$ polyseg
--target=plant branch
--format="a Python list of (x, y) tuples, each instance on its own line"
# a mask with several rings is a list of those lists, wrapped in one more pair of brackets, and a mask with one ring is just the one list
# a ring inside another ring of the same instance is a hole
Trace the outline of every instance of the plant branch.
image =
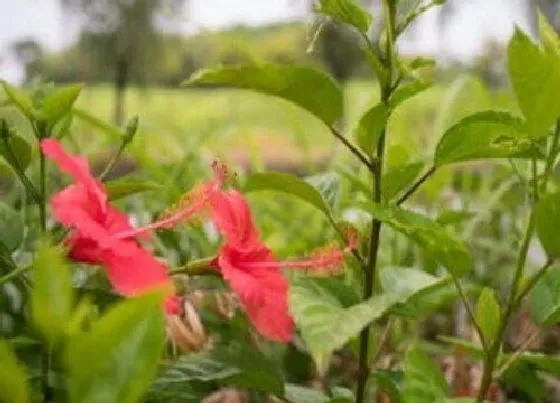
[(494, 376), (498, 380), (516, 360), (517, 361), (524, 352), (528, 350), (529, 346), (539, 337), (541, 333), (539, 329), (536, 329), (524, 340), (516, 351), (512, 354), (510, 356), (506, 361), (496, 372)]
[(7, 282), (20, 275), (26, 272), (32, 268), (32, 266), (25, 266), (23, 267), (17, 268), (13, 270), (7, 274), (1, 277), (0, 278), (0, 286), (1, 286)]
[(454, 276), (452, 276), (453, 281), (455, 286), (459, 293), (459, 295), (466, 309), (468, 315), (476, 331), (480, 341), (486, 352), (489, 346), (488, 346), (484, 337), (482, 330), (476, 320), (473, 308), (459, 280)]
[(376, 163), (368, 159), (366, 155), (363, 153), (334, 127), (330, 126), (329, 128), (332, 134), (344, 144), (346, 148), (360, 160), (372, 173), (375, 169)]
[(402, 196), (397, 200), (396, 205), (400, 205), (403, 203), (419, 189), (436, 171), (436, 166), (434, 165), (425, 173), (413, 184), (408, 188)]
[(525, 286), (518, 296), (517, 295), (516, 307), (520, 305), (522, 301), (530, 292), (534, 287), (539, 280), (543, 277), (554, 262), (554, 260), (550, 259), (530, 278)]

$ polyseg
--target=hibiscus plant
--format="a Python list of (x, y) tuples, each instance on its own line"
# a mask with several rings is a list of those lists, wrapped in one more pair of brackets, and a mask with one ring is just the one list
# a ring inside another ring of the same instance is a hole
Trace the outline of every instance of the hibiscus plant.
[[(344, 93), (329, 75), (311, 68), (259, 63), (202, 70), (183, 84), (222, 86), (256, 91), (288, 101), (315, 117), (346, 153), (324, 173), (305, 178), (281, 172), (233, 173), (223, 162), (196, 157), (193, 178), (168, 180), (174, 191), (143, 193), (154, 188), (142, 180), (110, 179), (123, 153), (130, 151), (140, 124), (135, 118), (121, 131), (74, 105), (83, 86), (41, 86), (28, 93), (4, 82), (5, 107), (17, 111), (17, 118), (0, 120), (0, 169), (14, 184), (0, 205), (2, 213), (0, 284), (0, 402), (264, 401), (295, 402), (462, 402), (501, 401), (511, 386), (533, 401), (544, 401), (547, 376), (560, 374), (558, 357), (528, 351), (537, 337), (560, 322), (560, 273), (555, 264), (560, 254), (560, 203), (555, 172), (560, 146), (560, 39), (542, 16), (539, 20), (539, 44), (517, 28), (508, 45), (508, 73), (517, 105), (507, 110), (478, 109), (441, 124), (435, 146), (413, 161), (395, 161), (391, 149), (394, 117), (405, 102), (432, 87), (433, 61), (422, 58), (406, 59), (399, 54), (398, 39), (418, 16), (444, 1), (414, 2), (382, 1), (380, 30), (372, 26), (373, 16), (355, 0), (317, 0), (317, 39), (325, 22), (344, 25), (358, 37), (380, 90), (353, 127), (344, 127)], [(478, 212), (430, 201), (427, 189), (439, 180), (450, 180), (459, 167), (476, 167), (480, 160), (501, 186)], [(69, 151), (73, 145), (69, 133), (76, 121), (93, 126), (119, 143), (103, 169), (97, 169), (86, 157)], [(511, 227), (497, 261), (479, 241), (490, 227), (491, 210), (499, 203), (509, 203), (512, 213), (492, 228)], [(438, 337), (423, 344), (422, 324), (447, 311), (464, 315), (472, 333), (441, 327)], [(508, 341), (508, 332), (528, 310), (531, 328), (522, 330), (516, 343)], [(280, 243), (270, 236), (277, 213), (285, 236)], [(547, 256), (535, 265), (529, 251), (541, 248)], [(499, 265), (503, 265), (499, 280), (485, 276)], [(163, 168), (157, 174), (164, 183), (171, 172)], [(453, 362), (445, 365), (441, 357), (446, 354)], [(20, 135), (21, 126), (33, 136)], [(412, 130), (407, 141), (416, 144)]]

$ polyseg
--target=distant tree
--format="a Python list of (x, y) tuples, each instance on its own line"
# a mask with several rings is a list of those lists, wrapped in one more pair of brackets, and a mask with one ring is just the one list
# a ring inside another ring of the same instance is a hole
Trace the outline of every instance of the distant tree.
[(70, 14), (79, 18), (83, 31), (82, 40), (96, 55), (96, 59), (101, 63), (108, 63), (108, 68), (113, 70), (113, 81), (115, 89), (115, 98), (113, 119), (116, 124), (121, 124), (124, 116), (125, 91), (127, 86), (130, 82), (142, 82), (146, 65), (157, 64), (160, 59), (158, 55), (162, 48), (162, 40), (161, 27), (175, 20), (183, 14), (184, 7), (187, 0), (60, 0), (62, 5)]
[(25, 74), (25, 82), (28, 83), (40, 75), (42, 69), (44, 53), (40, 44), (35, 39), (22, 39), (11, 43), (11, 51), (19, 63), (23, 65)]

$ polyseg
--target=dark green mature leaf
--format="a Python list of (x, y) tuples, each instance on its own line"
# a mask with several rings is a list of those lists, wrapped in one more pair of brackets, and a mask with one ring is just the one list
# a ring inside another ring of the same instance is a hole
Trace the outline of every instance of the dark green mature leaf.
[(132, 179), (124, 177), (125, 178), (120, 178), (106, 182), (105, 183), (106, 189), (110, 200), (114, 201), (115, 200), (132, 195), (144, 192), (160, 189), (162, 187), (155, 183), (142, 180)]
[(322, 287), (319, 282), (310, 281), (306, 279), (299, 279), (292, 284), (290, 291), (290, 308), (303, 338), (320, 371), (324, 372), (327, 368), (332, 352), (341, 347), (347, 342), (354, 337), (367, 325), (384, 315), (390, 307), (404, 298), (396, 293), (386, 293), (375, 296), (364, 302), (345, 308), (337, 298), (328, 290)]
[(454, 276), (461, 276), (470, 270), (472, 266), (472, 258), (468, 250), (464, 244), (451, 236), (445, 229), (435, 222), (420, 214), (391, 205), (375, 204), (370, 203), (361, 205), (365, 210), (369, 212), (377, 219), (387, 224), (396, 230), (404, 234), (421, 247), (432, 255)]
[(334, 21), (354, 26), (361, 32), (366, 34), (372, 21), (372, 16), (354, 0), (319, 0), (316, 11), (332, 18)]
[(326, 124), (331, 125), (342, 116), (343, 108), (342, 93), (333, 80), (327, 74), (308, 68), (267, 64), (241, 66), (210, 69), (200, 71), (183, 84), (189, 85), (198, 84), (228, 85), (238, 88), (252, 90), (279, 97), (294, 103), (312, 113)]
[(212, 350), (185, 356), (166, 368), (164, 375), (159, 381), (160, 387), (164, 382), (170, 384), (174, 383), (195, 381), (206, 382), (217, 382), (223, 385), (261, 391), (280, 396), (284, 396), (284, 383), (282, 373), (276, 363), (255, 349), (247, 345), (239, 343), (232, 343), (228, 346), (222, 345), (215, 346)]
[(327, 215), (329, 215), (329, 207), (321, 195), (313, 186), (294, 175), (282, 173), (255, 173), (248, 177), (243, 188), (245, 192), (249, 192), (267, 190), (271, 190), (278, 191), (292, 195), (312, 205)]
[(403, 394), (405, 403), (417, 403), (436, 402), (444, 400), (448, 395), (448, 385), (442, 373), (435, 363), (431, 361), (429, 357), (419, 349), (412, 349), (407, 353), (404, 374), (404, 387)]
[(360, 119), (354, 133), (356, 141), (360, 148), (369, 156), (373, 155), (376, 149), (379, 138), (383, 130), (386, 126), (389, 115), (386, 106), (380, 103), (368, 110)]
[(11, 102), (28, 118), (31, 119), (33, 118), (34, 114), (33, 102), (30, 96), (24, 92), (12, 86), (5, 81), (2, 81), (2, 85)]
[[(14, 129), (7, 129), (8, 133), (2, 133), (8, 137), (4, 138), (0, 138), (0, 155), (12, 169), (17, 169), (17, 167), (23, 170), (28, 166), (31, 161), (32, 151), (31, 145), (21, 136), (15, 133)], [(4, 128), (0, 128), (0, 130), (4, 130)]]
[(526, 362), (519, 360), (517, 360), (505, 371), (501, 379), (507, 385), (511, 385), (527, 394), (532, 399), (529, 401), (542, 401), (542, 399), (546, 397), (547, 391), (546, 383), (541, 377), (539, 372), (535, 370), (534, 366)]
[(543, 51), (524, 33), (516, 27), (515, 33), (509, 43), (508, 50), (508, 65), (510, 80), (519, 105), (527, 121), (527, 128), (532, 136), (545, 136), (549, 129), (560, 115), (560, 104), (557, 99), (557, 95), (560, 91), (560, 61), (556, 54)]
[(477, 303), (475, 315), (476, 322), (480, 328), (487, 345), (493, 343), (497, 335), (500, 324), (500, 320), (501, 314), (499, 305), (492, 290), (488, 288), (485, 288), (480, 295)]
[(70, 269), (60, 249), (50, 246), (43, 246), (36, 255), (34, 263), (33, 280), (34, 284), (32, 291), (31, 309), (33, 322), (49, 342), (53, 342), (63, 336), (66, 332), (68, 322), (72, 312), (74, 296)]
[(539, 370), (556, 375), (560, 375), (560, 356), (534, 352), (523, 352), (520, 357), (521, 361), (531, 364), (537, 367)]
[(139, 401), (150, 385), (156, 374), (158, 362), (163, 351), (164, 341), (163, 296), (160, 292), (143, 296), (120, 303), (93, 325), (90, 331), (76, 334), (68, 342), (66, 356), (66, 362), (68, 373), (68, 387), (70, 402), (91, 403), (119, 402), (132, 403)]
[(558, 235), (558, 231), (560, 224), (560, 193), (546, 194), (538, 203), (536, 207), (536, 229), (541, 243), (547, 254), (551, 258), (560, 258), (560, 238)]
[(23, 240), (24, 232), (24, 225), (21, 214), (5, 203), (0, 201), (0, 222), (2, 227), (2, 231), (0, 231), (0, 242), (5, 246), (8, 251), (12, 251), (18, 248)]
[(446, 131), (436, 148), (435, 164), (439, 166), (447, 164), (486, 158), (497, 158), (530, 157), (529, 151), (533, 148), (531, 140), (524, 130), (521, 120), (505, 112), (483, 111), (469, 116), (461, 120)]
[(549, 269), (536, 284), (531, 294), (530, 301), (531, 301), (530, 310), (531, 316), (539, 326), (552, 326), (560, 321), (560, 270)]
[(24, 369), (19, 363), (15, 354), (9, 344), (0, 338), (0, 402), (5, 403), (28, 403), (30, 400), (29, 392), (28, 377)]
[(428, 81), (414, 81), (409, 83), (408, 83), (401, 86), (394, 92), (389, 101), (389, 105), (392, 110), (407, 100), (413, 97), (427, 89), (433, 84)]
[(392, 403), (404, 403), (403, 398), (401, 390), (401, 385), (403, 377), (403, 372), (399, 371), (395, 371), (379, 369), (376, 369), (373, 374), (379, 388), (390, 398)]
[(56, 88), (45, 97), (42, 104), (42, 110), (45, 120), (53, 127), (62, 117), (69, 113), (72, 107), (84, 86), (83, 84), (76, 84)]
[(381, 191), (383, 197), (387, 202), (396, 196), (417, 178), (425, 164), (422, 162), (415, 162), (394, 167), (387, 171), (382, 178), (382, 187)]

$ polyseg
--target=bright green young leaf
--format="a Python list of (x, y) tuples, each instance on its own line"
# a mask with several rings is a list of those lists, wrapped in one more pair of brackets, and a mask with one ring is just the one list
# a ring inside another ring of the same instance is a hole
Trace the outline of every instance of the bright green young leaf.
[(459, 210), (443, 210), (439, 215), (437, 219), (438, 223), (443, 226), (448, 225), (458, 224), (469, 220), (475, 216), (474, 212)]
[[(280, 396), (284, 396), (284, 382), (281, 370), (276, 363), (252, 347), (239, 343), (231, 343), (227, 345), (218, 345), (210, 350), (185, 356), (173, 363), (165, 369), (163, 377), (166, 383), (190, 382), (194, 381), (205, 382), (216, 382), (226, 386), (234, 387), (265, 392)], [(161, 387), (162, 383), (161, 377), (159, 381)]]
[(163, 352), (164, 340), (163, 294), (153, 293), (120, 303), (96, 322), (89, 331), (76, 334), (69, 340), (66, 353), (66, 362), (68, 374), (68, 390), (71, 403), (102, 403), (109, 402), (132, 403), (138, 402), (148, 389), (156, 374), (159, 361)]
[(389, 115), (386, 107), (382, 104), (378, 104), (367, 111), (360, 119), (356, 128), (355, 127), (354, 135), (357, 143), (362, 150), (369, 156), (373, 155), (377, 147), (377, 143), (381, 134), (387, 123), (387, 120)]
[(386, 293), (377, 295), (364, 302), (345, 308), (341, 302), (328, 290), (322, 287), (320, 282), (311, 281), (307, 279), (299, 279), (292, 284), (290, 291), (290, 309), (305, 342), (320, 371), (324, 372), (327, 368), (331, 354), (354, 337), (367, 325), (384, 315), (390, 307), (404, 298), (396, 293)]
[(474, 114), (463, 119), (447, 130), (437, 145), (435, 157), (435, 164), (439, 166), (448, 164), (485, 158), (498, 158), (531, 157), (529, 152), (532, 148), (531, 138), (524, 132), (522, 121), (505, 112), (483, 111)]
[(33, 282), (31, 308), (33, 322), (38, 328), (46, 339), (51, 342), (56, 340), (65, 334), (72, 311), (74, 295), (70, 269), (60, 250), (51, 246), (44, 246), (38, 252), (33, 263)]
[(415, 162), (394, 167), (387, 171), (382, 178), (382, 187), (381, 191), (383, 198), (387, 201), (389, 201), (395, 197), (406, 188), (417, 178), (425, 164), (422, 162)]
[(436, 364), (423, 352), (416, 348), (410, 350), (407, 354), (405, 363), (404, 380), (404, 391), (403, 389), (404, 402), (410, 403), (442, 402), (448, 395), (448, 386), (443, 374)]
[(73, 105), (80, 93), (83, 87), (83, 83), (74, 85), (65, 86), (56, 88), (45, 97), (42, 104), (42, 110), (44, 117), (49, 124), (49, 125), (53, 126), (64, 116), (69, 113)]
[(560, 322), (560, 270), (552, 268), (550, 268), (537, 283), (531, 293), (530, 302), (530, 312), (533, 319), (540, 326), (544, 326), (548, 327)]
[(24, 230), (24, 224), (22, 220), (21, 214), (16, 211), (10, 206), (0, 201), (0, 222), (2, 226), (2, 231), (0, 231), (0, 242), (6, 247), (8, 251), (12, 251), (18, 248), (23, 240)]
[(0, 155), (9, 166), (14, 170), (20, 169), (23, 170), (28, 166), (31, 161), (32, 151), (31, 145), (21, 136), (17, 134), (14, 130), (7, 127), (5, 122), (3, 120), (0, 124)]
[(389, 105), (391, 109), (394, 109), (402, 103), (429, 88), (433, 84), (428, 81), (413, 81), (413, 82), (405, 84), (401, 86), (394, 92), (389, 101)]
[(34, 116), (33, 102), (30, 96), (24, 92), (12, 86), (5, 81), (2, 81), (2, 85), (6, 93), (11, 101), (27, 118), (32, 119)]
[(560, 238), (558, 232), (560, 225), (560, 193), (546, 194), (538, 203), (536, 207), (536, 227), (539, 238), (543, 247), (550, 258), (560, 258)]
[(451, 277), (436, 277), (418, 269), (412, 268), (384, 267), (381, 271), (380, 276), (380, 282), (382, 289), (386, 292), (395, 292), (406, 298), (410, 298), (424, 294), (428, 294), (433, 290), (437, 289), (444, 285), (450, 283)]
[(11, 347), (6, 341), (0, 339), (0, 403), (26, 403), (30, 402), (30, 397), (28, 381), (28, 377), (24, 369), (18, 361), (16, 356)]
[(71, 111), (72, 115), (79, 119), (104, 133), (113, 140), (122, 141), (122, 132), (116, 128), (106, 123), (104, 120), (97, 117), (82, 109), (77, 108), (73, 108)]
[(510, 80), (519, 105), (527, 121), (528, 130), (532, 136), (544, 136), (560, 115), (560, 104), (557, 99), (557, 95), (560, 91), (560, 60), (556, 54), (542, 51), (527, 35), (517, 28), (508, 46), (508, 65)]
[(330, 215), (329, 208), (326, 202), (321, 195), (313, 186), (294, 175), (283, 173), (255, 173), (248, 177), (243, 188), (245, 192), (249, 192), (267, 190), (272, 190), (281, 192), (295, 196), (304, 201), (312, 205), (327, 215)]
[(454, 276), (460, 276), (469, 271), (472, 267), (472, 258), (466, 246), (461, 242), (452, 237), (445, 229), (435, 222), (420, 214), (391, 205), (375, 204), (370, 203), (361, 205), (364, 209), (373, 215), (373, 217), (387, 224), (396, 230), (404, 234), (430, 254), (450, 272)]
[(327, 74), (308, 68), (267, 64), (248, 65), (201, 70), (183, 84), (192, 85), (203, 84), (226, 85), (242, 89), (254, 90), (266, 94), (276, 96), (291, 102), (312, 113), (326, 124), (331, 125), (342, 116), (343, 110), (342, 93), (334, 81)]
[(124, 177), (105, 182), (105, 184), (109, 198), (112, 201), (132, 195), (144, 192), (160, 189), (162, 187), (155, 183), (141, 180), (137, 180)]
[(482, 347), (479, 343), (476, 344), (472, 342), (458, 338), (441, 335), (437, 338), (444, 343), (461, 348), (463, 350), (472, 358), (480, 359), (484, 358), (485, 353)]
[(538, 21), (539, 33), (540, 39), (545, 49), (548, 53), (553, 54), (560, 56), (560, 39), (557, 34), (555, 29), (549, 23), (544, 15), (539, 10), (538, 15)]
[(372, 21), (372, 16), (358, 3), (354, 0), (319, 0), (316, 10), (317, 12), (331, 17), (334, 21), (354, 26), (361, 32), (366, 34)]
[(495, 340), (500, 324), (500, 307), (496, 299), (493, 291), (489, 288), (485, 288), (480, 295), (476, 307), (475, 318), (477, 323), (481, 330), (486, 343), (489, 345)]

